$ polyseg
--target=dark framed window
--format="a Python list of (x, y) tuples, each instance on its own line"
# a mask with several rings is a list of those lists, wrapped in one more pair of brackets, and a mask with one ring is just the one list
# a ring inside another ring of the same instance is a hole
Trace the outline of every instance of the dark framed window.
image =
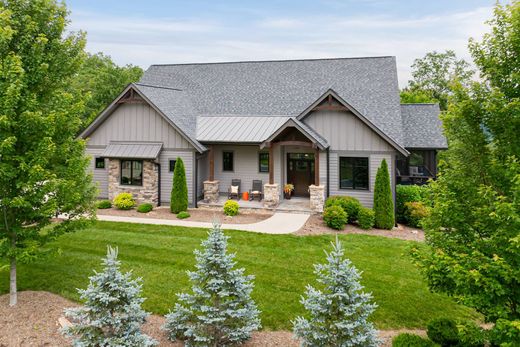
[(95, 160), (95, 168), (98, 169), (105, 169), (105, 158), (101, 157), (96, 157)]
[(234, 153), (230, 151), (224, 151), (223, 154), (223, 171), (233, 171), (234, 169), (234, 160), (233, 155)]
[(340, 189), (369, 190), (369, 162), (368, 158), (364, 157), (340, 157), (340, 164), (339, 181)]
[(264, 173), (270, 172), (269, 171), (269, 153), (267, 152), (260, 152), (259, 155), (259, 172)]
[(176, 161), (177, 160), (169, 160), (169, 172), (174, 172)]
[(142, 186), (143, 180), (143, 160), (121, 160), (121, 179), (120, 183), (123, 185), (129, 185)]

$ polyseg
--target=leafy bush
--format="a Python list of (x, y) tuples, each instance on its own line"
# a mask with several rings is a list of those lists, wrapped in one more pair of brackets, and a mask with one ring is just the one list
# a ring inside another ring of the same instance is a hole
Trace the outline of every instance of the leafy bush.
[(426, 206), (432, 206), (431, 189), (430, 185), (424, 185), (420, 186), (416, 185), (396, 185), (396, 218), (399, 223), (409, 224), (409, 220), (407, 218), (406, 203), (411, 202), (422, 202)]
[(427, 334), (430, 339), (434, 342), (440, 344), (442, 347), (457, 346), (460, 340), (459, 339), (458, 329), (456, 323), (453, 319), (445, 318), (438, 318), (430, 321), (427, 326)]
[(429, 216), (430, 212), (428, 208), (424, 204), (423, 202), (418, 201), (416, 202), (409, 202), (405, 203), (406, 211), (405, 215), (409, 225), (413, 227), (422, 227), (421, 222), (425, 217)]
[(143, 213), (147, 213), (153, 210), (153, 205), (149, 203), (143, 203), (137, 207), (137, 212)]
[(498, 319), (490, 333), (490, 341), (493, 346), (508, 347), (520, 346), (520, 320), (515, 320), (511, 321), (504, 319)]
[(325, 207), (335, 206), (339, 206), (343, 208), (343, 210), (347, 213), (348, 217), (348, 222), (351, 223), (357, 220), (359, 211), (363, 207), (357, 198), (346, 196), (331, 196), (326, 200)]
[(133, 208), (136, 204), (136, 203), (131, 193), (121, 193), (116, 196), (116, 197), (113, 202), (116, 207), (121, 210), (129, 210)]
[(101, 200), (96, 202), (96, 208), (99, 209), (107, 209), (112, 207), (112, 205), (111, 201), (107, 200)]
[(223, 211), (224, 209), (224, 214), (228, 216), (236, 216), (239, 212), (239, 203), (233, 200), (229, 200), (224, 204)]
[(374, 226), (375, 220), (375, 214), (373, 210), (368, 208), (362, 207), (359, 211), (358, 215), (358, 219), (357, 219), (359, 227), (366, 230), (370, 229)]
[(393, 199), (387, 162), (383, 158), (381, 165), (378, 169), (376, 176), (374, 194), (375, 227), (382, 229), (392, 229), (395, 223)]
[(170, 208), (171, 212), (176, 214), (182, 211), (186, 211), (188, 207), (188, 192), (186, 179), (185, 168), (182, 160), (180, 157), (176, 159), (174, 171), (172, 188), (170, 202)]
[(182, 211), (178, 213), (177, 216), (178, 219), (184, 219), (190, 217), (190, 214), (186, 211)]
[(458, 346), (463, 347), (482, 347), (486, 346), (487, 342), (487, 333), (479, 326), (475, 322), (468, 320), (458, 321), (457, 324), (459, 339), (460, 341)]
[(392, 347), (433, 347), (436, 345), (431, 341), (418, 335), (407, 333), (401, 333), (393, 339), (392, 343)]
[(344, 228), (348, 220), (348, 215), (343, 208), (338, 205), (332, 205), (334, 206), (326, 207), (323, 213), (323, 220), (325, 221), (326, 225), (334, 229), (341, 230)]

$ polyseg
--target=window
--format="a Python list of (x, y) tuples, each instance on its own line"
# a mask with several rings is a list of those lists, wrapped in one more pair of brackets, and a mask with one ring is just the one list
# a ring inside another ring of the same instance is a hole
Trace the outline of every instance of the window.
[(259, 172), (264, 173), (270, 172), (269, 171), (269, 153), (267, 152), (260, 152), (259, 155)]
[(368, 181), (369, 181), (368, 158), (358, 157), (340, 157), (340, 180), (339, 184), (341, 189), (347, 189), (368, 190), (369, 186)]
[(174, 172), (176, 161), (177, 160), (169, 160), (169, 170), (170, 172)]
[(233, 171), (234, 169), (233, 156), (233, 152), (225, 151), (223, 153), (223, 171)]
[(95, 160), (95, 168), (98, 169), (105, 169), (105, 158), (101, 157), (96, 157)]
[(143, 182), (142, 180), (143, 174), (143, 161), (139, 160), (121, 160), (121, 185), (130, 185), (141, 186)]

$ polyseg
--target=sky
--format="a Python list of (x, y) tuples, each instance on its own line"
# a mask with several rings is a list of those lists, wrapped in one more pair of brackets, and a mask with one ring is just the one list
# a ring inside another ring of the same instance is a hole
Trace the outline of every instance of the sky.
[(467, 44), (470, 37), (478, 39), (490, 29), (484, 22), (492, 17), (494, 0), (325, 0), (306, 1), (244, 0), (240, 1), (208, 0), (163, 1), (155, 0), (66, 0), (70, 13), (70, 31), (84, 30), (87, 34), (87, 50), (92, 53), (101, 52), (111, 56), (118, 65), (133, 64), (146, 69), (150, 64), (293, 59), (377, 56), (397, 56), (399, 85), (403, 88), (411, 77), (410, 67), (415, 58), (423, 57), (427, 52), (436, 51), (454, 50), (459, 57), (470, 60)]

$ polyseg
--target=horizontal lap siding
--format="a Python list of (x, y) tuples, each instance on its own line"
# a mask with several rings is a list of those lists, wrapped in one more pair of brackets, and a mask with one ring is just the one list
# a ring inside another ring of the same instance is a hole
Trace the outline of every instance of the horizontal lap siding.
[[(390, 173), (394, 173), (393, 153), (382, 154), (351, 152), (330, 152), (330, 195), (337, 195), (350, 196), (359, 199), (362, 204), (367, 207), (373, 207), (373, 193), (377, 171), (383, 159), (386, 159)], [(354, 156), (365, 157), (369, 157), (369, 191), (343, 189), (339, 189), (339, 156), (345, 157)], [(391, 175), (393, 181), (393, 174), (392, 176)]]
[(87, 147), (85, 151), (86, 155), (90, 156), (89, 172), (92, 173), (94, 182), (98, 188), (99, 192), (98, 193), (98, 197), (104, 199), (108, 199), (108, 160), (105, 160), (105, 169), (95, 169), (95, 158), (101, 156), (105, 148), (91, 148)]
[(169, 205), (173, 179), (173, 173), (169, 171), (169, 160), (175, 160), (179, 157), (182, 159), (185, 167), (186, 177), (188, 192), (188, 201), (190, 205), (193, 205), (194, 168), (194, 152), (189, 151), (162, 150), (159, 156), (159, 160), (161, 167), (161, 177), (160, 181), (161, 185), (161, 203), (164, 205)]

